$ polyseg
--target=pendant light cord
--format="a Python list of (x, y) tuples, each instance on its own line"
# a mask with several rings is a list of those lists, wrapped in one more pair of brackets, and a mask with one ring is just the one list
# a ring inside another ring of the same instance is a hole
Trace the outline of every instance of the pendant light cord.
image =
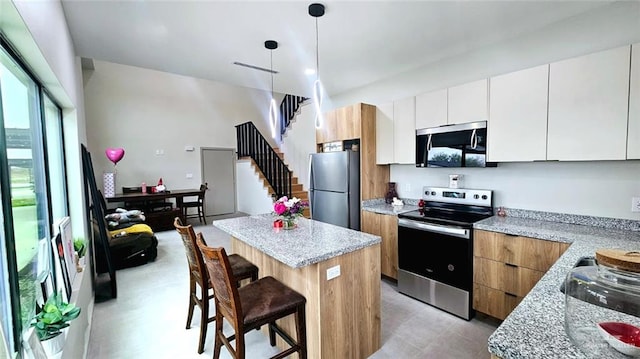
[(271, 91), (272, 99), (274, 96), (274, 85), (273, 66), (273, 50), (270, 50), (270, 58), (271, 76)]
[(316, 76), (317, 74), (316, 79), (319, 79), (319, 40), (318, 21), (318, 17), (315, 18), (316, 32)]

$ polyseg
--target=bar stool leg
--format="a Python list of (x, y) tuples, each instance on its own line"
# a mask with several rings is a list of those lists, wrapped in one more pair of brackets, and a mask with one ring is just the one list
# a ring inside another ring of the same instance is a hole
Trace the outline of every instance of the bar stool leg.
[(300, 359), (307, 359), (306, 330), (305, 305), (300, 305), (302, 306), (298, 306), (296, 315), (295, 316), (295, 320), (297, 340), (300, 348), (299, 352), (300, 356)]
[(196, 289), (195, 287), (196, 285), (195, 281), (192, 277), (190, 280), (189, 305), (186, 325), (186, 329), (190, 328), (195, 306), (196, 304), (193, 297)]

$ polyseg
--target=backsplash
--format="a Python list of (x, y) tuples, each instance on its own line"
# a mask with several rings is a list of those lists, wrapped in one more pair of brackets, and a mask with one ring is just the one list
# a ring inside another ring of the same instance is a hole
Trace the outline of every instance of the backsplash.
[[(600, 217), (559, 213), (527, 210), (510, 208), (503, 208), (507, 217), (512, 217), (539, 220), (565, 223), (600, 227), (610, 229), (614, 229), (634, 231), (640, 231), (640, 221), (615, 218)], [(495, 213), (499, 212), (498, 211), (497, 207), (494, 212)]]
[(493, 207), (519, 208), (545, 212), (564, 213), (588, 216), (640, 220), (640, 213), (631, 211), (631, 198), (640, 195), (640, 181), (638, 177), (640, 170), (640, 161), (624, 161), (556, 162), (512, 163), (499, 163), (497, 168), (458, 168), (454, 170), (445, 168), (417, 168), (412, 165), (391, 165), (390, 181), (395, 182), (399, 198), (422, 198), (422, 186), (448, 187), (450, 174), (463, 174), (462, 188), (493, 190)]

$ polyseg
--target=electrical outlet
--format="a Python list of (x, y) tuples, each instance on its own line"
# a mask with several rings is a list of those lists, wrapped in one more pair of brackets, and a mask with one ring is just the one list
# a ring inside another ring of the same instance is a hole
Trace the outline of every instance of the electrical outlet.
[(340, 276), (340, 265), (337, 265), (333, 267), (327, 269), (327, 280), (330, 280)]
[(193, 178), (193, 174), (191, 173), (187, 173), (186, 176), (187, 179), (191, 179)]
[(632, 197), (632, 206), (631, 211), (634, 212), (640, 212), (640, 197)]

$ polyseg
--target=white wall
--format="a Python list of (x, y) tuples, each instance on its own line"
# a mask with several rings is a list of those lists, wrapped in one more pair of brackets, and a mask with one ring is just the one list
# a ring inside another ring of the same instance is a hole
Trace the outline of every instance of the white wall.
[(525, 163), (500, 163), (497, 168), (460, 168), (456, 169), (436, 168), (419, 168), (409, 165), (391, 165), (391, 181), (397, 182), (398, 194), (405, 198), (422, 198), (422, 189), (424, 185), (448, 187), (449, 174), (463, 174), (462, 188), (493, 189), (495, 206), (564, 213), (640, 220), (640, 213), (631, 213), (631, 196), (640, 196), (640, 161), (600, 161), (596, 162), (547, 162)]
[[(610, 5), (561, 22), (533, 33), (453, 58), (348, 92), (332, 97), (328, 107), (335, 108), (359, 102), (377, 104), (496, 75), (576, 56), (633, 43), (640, 41), (640, 2), (615, 2)], [(422, 169), (409, 165), (391, 165), (391, 181), (398, 182), (399, 196), (407, 198), (420, 198), (422, 185), (447, 186), (449, 174), (458, 173), (465, 174), (463, 185), (468, 188), (492, 189), (496, 192), (495, 205), (525, 209), (640, 220), (640, 213), (631, 213), (631, 196), (640, 196), (640, 161), (600, 161), (593, 162), (503, 163), (497, 168), (473, 169)]]
[(640, 2), (636, 1), (614, 2), (607, 6), (596, 9), (513, 39), (482, 48), (462, 55), (440, 61), (345, 93), (333, 95), (323, 105), (327, 110), (361, 102), (369, 103), (375, 105), (394, 100), (518, 70), (577, 56), (630, 44), (640, 41)]
[(315, 130), (315, 113), (310, 101), (299, 108), (299, 111), (294, 120), (290, 125), (283, 138), (282, 150), (285, 156), (285, 161), (298, 179), (299, 183), (303, 184), (303, 189), (309, 190), (309, 154), (316, 153)]
[[(101, 183), (102, 173), (114, 171), (114, 166), (103, 153), (107, 147), (121, 147), (125, 149), (125, 156), (117, 165), (116, 189), (126, 186), (140, 185), (142, 181), (154, 186), (161, 176), (168, 189), (197, 188), (201, 182), (201, 163), (199, 147), (236, 148), (236, 134), (234, 126), (251, 120), (264, 136), (269, 140), (268, 109), (270, 94), (266, 92), (152, 70), (99, 61), (94, 61), (95, 69), (88, 74), (85, 89), (88, 142), (98, 182)], [(185, 152), (185, 146), (194, 146), (196, 150), (192, 152)], [(187, 173), (194, 174), (192, 179), (185, 178)], [(162, 150), (164, 155), (156, 155), (156, 150)]]
[(241, 160), (236, 162), (237, 210), (252, 215), (273, 212), (273, 200), (257, 174), (251, 165), (251, 161), (247, 160)]

